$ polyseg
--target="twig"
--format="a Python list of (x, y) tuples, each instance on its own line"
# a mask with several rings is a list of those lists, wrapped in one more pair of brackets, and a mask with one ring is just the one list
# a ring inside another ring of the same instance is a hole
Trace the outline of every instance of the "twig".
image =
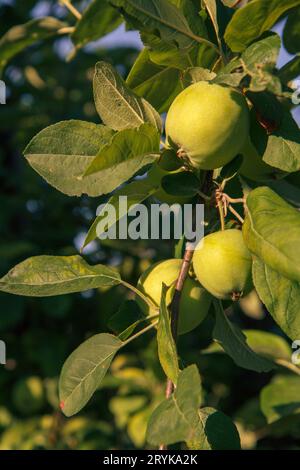
[(224, 212), (224, 208), (222, 202), (222, 200), (219, 200), (217, 204), (218, 209), (219, 213), (221, 228), (222, 231), (226, 230), (225, 229), (225, 223)]
[(275, 363), (283, 367), (287, 368), (293, 372), (298, 375), (300, 375), (300, 368), (298, 367), (294, 364), (289, 362), (289, 361), (282, 359), (278, 359), (274, 361), (277, 362)]
[[(184, 283), (187, 276), (192, 258), (193, 257), (194, 249), (187, 245), (185, 251), (180, 270), (175, 286), (175, 290), (170, 307), (171, 325), (171, 329), (172, 335), (174, 339), (175, 345), (177, 338), (177, 330), (179, 314), (180, 299)], [(204, 194), (208, 192), (211, 185), (213, 173), (212, 171), (208, 171), (206, 174), (201, 191)], [(167, 400), (171, 396), (174, 390), (174, 385), (170, 379), (167, 379), (165, 394)], [(163, 444), (159, 445), (159, 450), (167, 450), (167, 446)]]
[(232, 206), (230, 203), (228, 206), (228, 208), (236, 217), (243, 225), (244, 221), (244, 220), (239, 214)]
[(58, 30), (58, 34), (64, 35), (65, 34), (70, 34), (74, 32), (75, 31), (75, 27), (66, 27), (62, 28)]
[(235, 8), (240, 4), (242, 0), (237, 0), (231, 7), (231, 8)]
[[(179, 314), (179, 307), (182, 289), (189, 270), (190, 263), (192, 259), (194, 249), (186, 249), (184, 255), (182, 262), (181, 268), (176, 282), (174, 295), (170, 306), (171, 316), (171, 330), (175, 343), (177, 338), (177, 330)], [(171, 396), (174, 390), (174, 386), (173, 382), (169, 379), (167, 380), (165, 395), (167, 399)], [(166, 450), (168, 446), (161, 444), (158, 450)]]
[(79, 21), (82, 17), (81, 13), (74, 7), (69, 0), (60, 0), (60, 3), (66, 7)]

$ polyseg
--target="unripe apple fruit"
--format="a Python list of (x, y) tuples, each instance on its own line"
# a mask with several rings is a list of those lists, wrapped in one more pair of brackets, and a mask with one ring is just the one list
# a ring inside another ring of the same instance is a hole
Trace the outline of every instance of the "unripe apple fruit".
[(202, 239), (197, 246), (193, 256), (193, 265), (196, 276), (200, 283), (214, 296), (220, 299), (228, 299), (237, 300), (242, 296), (247, 294), (253, 288), (251, 275), (252, 261), (251, 255), (244, 242), (242, 232), (236, 229), (230, 229), (209, 234)]
[(196, 168), (206, 170), (215, 169), (223, 166), (229, 162), (240, 152), (244, 145), (249, 132), (249, 112), (246, 100), (239, 91), (231, 87), (200, 81), (188, 87), (177, 96), (169, 109), (166, 120), (166, 130), (167, 140), (170, 145), (175, 145), (178, 149), (177, 154)]
[[(207, 314), (211, 303), (211, 295), (196, 281), (188, 276), (184, 283), (184, 286), (181, 295), (179, 307), (178, 334), (183, 334), (189, 332), (201, 323)], [(175, 288), (174, 284), (180, 271), (182, 260), (178, 259), (171, 259), (156, 263), (143, 273), (138, 282), (138, 289), (147, 296), (158, 306), (160, 305), (162, 287), (162, 283), (168, 286), (173, 286), (168, 291), (166, 299), (167, 305), (170, 305)], [(151, 314), (150, 307), (137, 296), (137, 301), (145, 315)]]
[(39, 377), (31, 376), (25, 379), (20, 379), (15, 386), (13, 390), (13, 400), (14, 404), (19, 411), (24, 414), (30, 414), (38, 412), (45, 404), (45, 400), (43, 383)]
[(160, 201), (171, 205), (176, 203), (181, 204), (188, 203), (191, 199), (190, 197), (178, 196), (169, 194), (162, 188), (161, 183), (162, 178), (167, 175), (179, 173), (184, 170), (180, 161), (173, 150), (165, 150), (163, 153), (159, 162), (153, 164), (148, 172), (148, 176), (149, 180), (153, 182), (153, 185), (159, 185), (159, 189), (153, 196)]

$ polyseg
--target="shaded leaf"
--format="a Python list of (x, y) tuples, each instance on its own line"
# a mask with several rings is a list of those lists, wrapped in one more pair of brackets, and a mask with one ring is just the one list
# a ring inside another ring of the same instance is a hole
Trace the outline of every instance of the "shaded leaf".
[(67, 359), (62, 369), (59, 382), (59, 388), (60, 406), (63, 412), (67, 416), (72, 416), (81, 410), (87, 403), (98, 388), (108, 369), (117, 351), (123, 346), (123, 342), (118, 338), (109, 334), (104, 333), (93, 336), (79, 346)]
[(138, 95), (144, 98), (152, 104), (160, 113), (166, 111), (177, 95), (182, 89), (179, 79), (179, 70), (172, 67), (166, 67), (157, 65), (150, 60), (150, 54), (148, 49), (144, 48), (140, 53), (129, 74), (126, 81), (127, 85)]
[(253, 280), (260, 298), (275, 321), (286, 334), (293, 340), (300, 339), (300, 320), (299, 315), (300, 293), (300, 283), (298, 282), (289, 280), (262, 262), (258, 259), (255, 259), (253, 265)]
[(110, 191), (115, 188), (110, 179), (105, 180), (102, 174), (91, 175), (91, 176), (82, 180), (82, 175), (98, 153), (99, 149), (105, 146), (112, 138), (114, 131), (104, 126), (77, 120), (72, 120), (68, 121), (63, 121), (45, 128), (33, 138), (24, 151), (24, 155), (28, 162), (33, 168), (39, 174), (50, 184), (60, 191), (70, 196), (80, 196), (85, 193), (91, 196), (97, 196)]
[(188, 442), (189, 449), (204, 450), (240, 450), (240, 439), (238, 431), (235, 425), (230, 418), (220, 411), (210, 407), (206, 407), (199, 410), (199, 416), (201, 424), (200, 428), (201, 430), (195, 442)]
[(233, 360), (238, 366), (258, 372), (266, 372), (271, 370), (275, 367), (270, 361), (259, 356), (250, 348), (246, 341), (246, 337), (237, 325), (231, 323), (224, 312), (220, 302), (216, 301), (214, 303), (215, 307), (216, 321), (213, 331), (213, 339), (222, 346), (225, 351)]
[(28, 259), (15, 266), (5, 276), (0, 279), (0, 290), (6, 292), (19, 295), (40, 297), (64, 294), (83, 291), (102, 286), (111, 286), (119, 284), (121, 280), (118, 272), (111, 268), (100, 264), (92, 266), (79, 256), (36, 256)]
[(271, 360), (276, 362), (276, 360), (281, 359), (285, 360), (290, 361), (291, 357), (291, 349), (289, 345), (286, 340), (282, 337), (277, 335), (270, 332), (257, 330), (242, 330), (246, 337), (247, 342), (251, 348), (258, 354)]
[(145, 321), (145, 317), (142, 313), (137, 303), (133, 300), (126, 300), (121, 306), (117, 312), (109, 319), (107, 326), (116, 334), (118, 334), (119, 338), (123, 341), (127, 339), (132, 333), (136, 327), (141, 321)]
[(272, 423), (282, 418), (300, 413), (300, 402), (299, 397), (300, 377), (288, 376), (276, 376), (271, 383), (263, 388), (260, 395), (260, 401), (261, 409), (266, 418), (268, 423)]
[(295, 54), (300, 52), (300, 29), (299, 25), (300, 21), (300, 8), (297, 8), (290, 13), (286, 22), (283, 33), (283, 42), (286, 50), (291, 54)]
[[(290, 361), (291, 357), (291, 349), (289, 345), (285, 339), (280, 336), (269, 332), (258, 330), (252, 330), (248, 329), (242, 331), (249, 346), (255, 353), (268, 359), (276, 363), (279, 360)], [(209, 347), (202, 351), (202, 354), (206, 354), (223, 353), (225, 352), (221, 346), (217, 343), (212, 343)]]
[(278, 75), (282, 82), (287, 83), (289, 82), (300, 75), (300, 56), (298, 55), (295, 57), (287, 63), (279, 70)]
[(243, 156), (239, 154), (221, 169), (220, 176), (223, 180), (229, 180), (235, 176), (240, 168), (243, 162)]
[(198, 178), (193, 173), (189, 172), (182, 172), (178, 173), (167, 175), (162, 178), (161, 183), (162, 188), (170, 195), (191, 197), (195, 196), (198, 192), (200, 187), (200, 183)]
[(161, 131), (161, 118), (157, 112), (148, 102), (131, 91), (121, 77), (110, 64), (103, 62), (98, 62), (95, 67), (95, 72), (93, 84), (95, 105), (98, 113), (104, 123), (115, 130), (121, 130), (140, 126), (144, 123), (149, 123)]
[(268, 187), (259, 187), (250, 192), (246, 201), (248, 210), (243, 229), (244, 239), (250, 251), (251, 251), (269, 266), (291, 280), (300, 281), (300, 254), (298, 249), (300, 241), (300, 216), (299, 212), (287, 203), (284, 200)]

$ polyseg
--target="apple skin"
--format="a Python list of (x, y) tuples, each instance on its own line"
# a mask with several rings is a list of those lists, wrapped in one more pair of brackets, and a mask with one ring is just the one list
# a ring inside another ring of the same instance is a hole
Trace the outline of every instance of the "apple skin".
[(212, 233), (204, 237), (197, 246), (193, 256), (193, 265), (196, 276), (205, 289), (215, 297), (223, 300), (227, 299), (236, 300), (250, 292), (253, 287), (251, 271), (252, 269), (252, 257), (244, 242), (242, 232), (236, 229), (231, 229)]
[(44, 389), (43, 384), (40, 378), (35, 376), (31, 376), (24, 379), (20, 379), (14, 387), (13, 392), (13, 402), (16, 408), (23, 414), (32, 414), (37, 412), (44, 406), (45, 402)]
[(170, 107), (166, 120), (166, 134), (169, 144), (174, 145), (184, 153), (192, 166), (198, 169), (210, 170), (222, 167), (233, 159), (242, 150), (249, 132), (249, 110), (246, 100), (240, 92), (233, 88), (209, 83), (204, 81), (200, 81), (188, 87), (179, 94)]
[[(178, 331), (179, 335), (184, 334), (194, 329), (203, 321), (207, 314), (211, 303), (211, 296), (198, 282), (190, 277), (186, 277), (181, 296), (179, 308)], [(174, 284), (178, 276), (182, 262), (183, 261), (179, 259), (171, 259), (156, 263), (146, 270), (139, 279), (137, 287), (146, 295), (159, 307), (163, 283), (170, 287), (173, 283), (173, 288), (168, 290), (166, 299), (167, 305), (170, 305), (175, 288)], [(151, 312), (148, 305), (143, 302), (138, 296), (136, 299), (144, 314), (148, 316)]]

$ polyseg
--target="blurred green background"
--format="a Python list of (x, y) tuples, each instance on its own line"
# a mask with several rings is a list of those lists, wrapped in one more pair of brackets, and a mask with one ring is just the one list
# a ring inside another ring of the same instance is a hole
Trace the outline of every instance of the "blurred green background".
[[(0, 366), (0, 449), (131, 449), (145, 447), (144, 437), (147, 420), (153, 409), (163, 398), (165, 378), (158, 364), (156, 343), (152, 332), (135, 342), (116, 358), (101, 388), (83, 411), (75, 417), (67, 420), (59, 411), (57, 395), (57, 379), (64, 360), (85, 339), (98, 332), (113, 331), (113, 316), (121, 306), (125, 296), (130, 300), (130, 295), (119, 286), (111, 289), (43, 299), (27, 298), (0, 294), (0, 337), (7, 345), (7, 364)], [(98, 122), (98, 117), (94, 108), (91, 83), (95, 62), (102, 59), (112, 63), (125, 76), (136, 58), (139, 44), (138, 35), (129, 35), (128, 47), (123, 40), (124, 36), (116, 37), (116, 47), (109, 42), (80, 52), (69, 64), (64, 60), (71, 47), (67, 39), (56, 39), (30, 48), (14, 59), (7, 68), (4, 77), (7, 87), (7, 104), (0, 108), (0, 276), (26, 257), (43, 254), (69, 255), (77, 253), (98, 206), (105, 199), (97, 198), (70, 198), (53, 189), (32, 170), (22, 157), (22, 151), (31, 138), (40, 130), (53, 123), (67, 119), (80, 119)], [(183, 363), (195, 362), (199, 366), (204, 384), (207, 405), (218, 407), (238, 422), (244, 448), (295, 448), (300, 435), (297, 424), (294, 429), (282, 434), (265, 432), (266, 422), (258, 407), (258, 394), (262, 387), (270, 381), (271, 374), (255, 374), (238, 368), (225, 355), (200, 355), (200, 350), (208, 346), (211, 324), (209, 318), (197, 329), (179, 340), (179, 350)], [(99, 262), (116, 266), (128, 282), (134, 283), (151, 262), (173, 256), (174, 247), (170, 243), (116, 242), (92, 243), (85, 252), (86, 259), (92, 263)], [(31, 17), (46, 13), (63, 19), (69, 16), (65, 9), (50, 1), (0, 1), (0, 36), (12, 26), (26, 22)], [(254, 297), (235, 309), (234, 317), (242, 327), (279, 332), (270, 316), (266, 316), (262, 307)]]

